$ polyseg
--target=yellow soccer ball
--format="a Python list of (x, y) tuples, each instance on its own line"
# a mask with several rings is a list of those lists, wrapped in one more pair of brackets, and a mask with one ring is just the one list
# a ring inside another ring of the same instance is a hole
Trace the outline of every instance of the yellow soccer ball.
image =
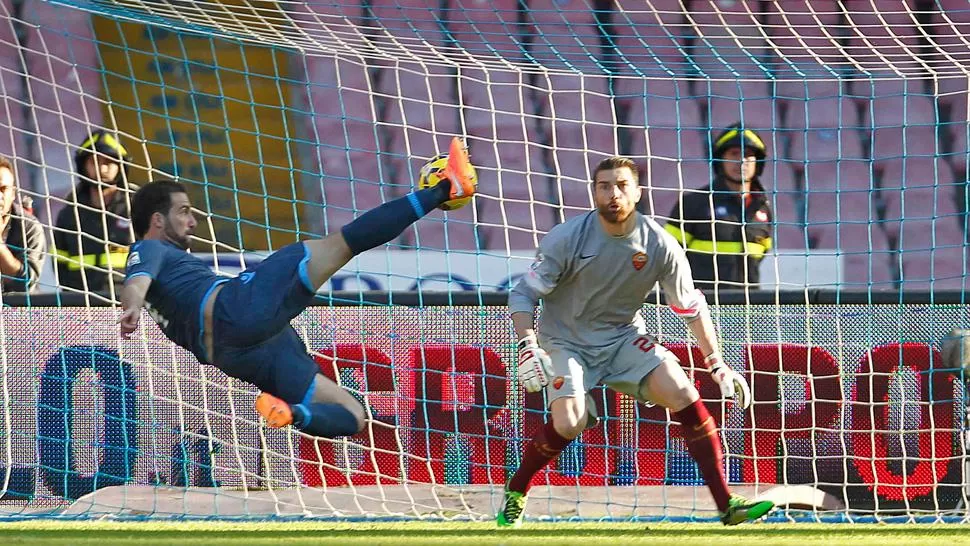
[[(448, 156), (445, 154), (436, 157), (429, 161), (421, 168), (418, 183), (419, 189), (425, 189), (434, 187), (446, 177), (444, 173), (448, 162)], [(471, 200), (472, 196), (464, 197), (447, 201), (438, 207), (447, 211), (458, 209), (468, 204)]]

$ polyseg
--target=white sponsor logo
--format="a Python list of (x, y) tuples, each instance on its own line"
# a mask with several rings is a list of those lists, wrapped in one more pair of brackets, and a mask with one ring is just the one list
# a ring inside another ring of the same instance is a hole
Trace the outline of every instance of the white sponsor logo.
[(132, 266), (140, 264), (140, 256), (138, 251), (130, 252), (127, 262), (127, 268), (131, 268)]

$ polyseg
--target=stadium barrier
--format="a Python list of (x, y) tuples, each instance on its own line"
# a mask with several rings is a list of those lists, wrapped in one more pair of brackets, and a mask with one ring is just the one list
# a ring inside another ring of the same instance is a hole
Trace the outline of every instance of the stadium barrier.
[[(253, 409), (254, 390), (172, 347), (149, 320), (144, 340), (119, 341), (115, 309), (71, 307), (71, 296), (33, 296), (27, 308), (14, 298), (5, 298), (4, 336), (9, 340), (4, 372), (6, 457), (2, 502), (27, 505), (69, 502), (104, 487), (126, 484), (246, 488), (325, 487), (408, 484), (501, 485), (516, 466), (522, 444), (545, 417), (542, 395), (524, 395), (514, 381), (514, 343), (501, 293), (330, 293), (331, 305), (311, 308), (295, 322), (326, 374), (355, 389), (371, 408), (373, 425), (347, 441), (318, 440), (288, 432), (263, 430)], [(664, 307), (646, 303), (648, 324), (687, 366), (723, 432), (729, 481), (745, 485), (806, 484), (839, 498), (849, 511), (946, 511), (966, 503), (964, 372), (942, 363), (939, 341), (969, 310), (960, 293), (936, 293), (919, 303), (912, 292), (873, 294), (809, 291), (779, 300), (778, 293), (724, 293), (714, 311), (729, 362), (745, 372), (756, 401), (748, 412), (720, 400), (718, 388), (706, 373), (693, 373), (701, 355), (685, 343), (684, 328)], [(594, 396), (602, 423), (586, 431), (538, 481), (547, 486), (698, 486), (703, 485), (667, 413), (597, 388)], [(784, 324), (738, 335), (762, 319)]]

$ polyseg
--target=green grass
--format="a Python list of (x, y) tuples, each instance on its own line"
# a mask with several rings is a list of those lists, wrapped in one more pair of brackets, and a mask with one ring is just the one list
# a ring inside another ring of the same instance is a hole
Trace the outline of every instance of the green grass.
[(223, 545), (311, 545), (330, 544), (353, 545), (520, 545), (547, 546), (564, 544), (624, 546), (628, 545), (722, 545), (735, 544), (748, 546), (849, 544), (859, 546), (970, 544), (970, 528), (957, 524), (930, 525), (926, 524), (897, 525), (859, 524), (752, 524), (729, 528), (713, 524), (551, 523), (531, 523), (518, 530), (498, 530), (490, 523), (427, 522), (355, 523), (282, 522), (278, 523), (170, 523), (166, 522), (132, 523), (31, 521), (0, 524), (0, 546), (16, 544), (100, 546), (109, 544), (194, 546)]

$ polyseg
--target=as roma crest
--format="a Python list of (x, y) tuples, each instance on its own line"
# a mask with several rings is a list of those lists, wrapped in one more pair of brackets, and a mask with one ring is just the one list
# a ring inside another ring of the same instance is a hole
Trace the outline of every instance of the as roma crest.
[(557, 376), (553, 381), (553, 387), (557, 390), (561, 389), (564, 383), (565, 379), (563, 376)]
[(638, 252), (633, 255), (632, 260), (633, 267), (638, 271), (642, 269), (646, 264), (648, 260), (647, 255), (642, 252)]

